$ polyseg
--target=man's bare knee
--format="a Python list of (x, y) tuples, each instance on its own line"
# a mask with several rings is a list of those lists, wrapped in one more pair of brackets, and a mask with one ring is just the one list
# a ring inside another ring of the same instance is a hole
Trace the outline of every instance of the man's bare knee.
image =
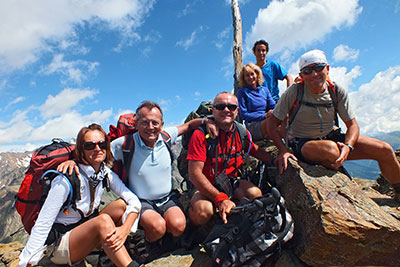
[(214, 213), (213, 207), (211, 203), (209, 204), (211, 205), (202, 205), (202, 207), (191, 207), (189, 211), (189, 217), (191, 222), (196, 225), (202, 225), (207, 223), (212, 217)]

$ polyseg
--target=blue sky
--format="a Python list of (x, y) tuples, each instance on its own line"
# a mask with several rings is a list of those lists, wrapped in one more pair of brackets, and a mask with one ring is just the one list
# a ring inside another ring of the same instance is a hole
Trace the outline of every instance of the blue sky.
[[(97, 122), (107, 129), (110, 124), (115, 124), (119, 114), (129, 111), (134, 111), (142, 100), (154, 100), (162, 105), (166, 125), (179, 125), (189, 112), (197, 107), (200, 101), (213, 99), (215, 94), (224, 90), (232, 90), (234, 72), (232, 53), (233, 28), (230, 1), (226, 0), (207, 1), (203, 0), (87, 0), (83, 1), (69, 0), (2, 0), (0, 7), (0, 151), (19, 151), (30, 150), (50, 141), (54, 136), (68, 140), (75, 136), (82, 126)], [(242, 19), (244, 51), (243, 62), (256, 62), (250, 48), (257, 39), (266, 39), (270, 44), (270, 52), (266, 57), (277, 61), (295, 77), (298, 72), (297, 62), (301, 54), (312, 49), (323, 49), (326, 53), (331, 66), (330, 77), (348, 89), (362, 134), (372, 135), (381, 132), (400, 131), (400, 0), (309, 0), (262, 1), (258, 0), (239, 1)], [(286, 88), (282, 82), (281, 91)]]

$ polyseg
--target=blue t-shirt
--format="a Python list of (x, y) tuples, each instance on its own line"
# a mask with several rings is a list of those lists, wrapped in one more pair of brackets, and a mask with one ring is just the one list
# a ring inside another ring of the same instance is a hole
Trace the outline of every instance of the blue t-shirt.
[(238, 102), (239, 106), (239, 111), (240, 117), (248, 123), (255, 121), (261, 121), (265, 118), (265, 114), (269, 109), (274, 109), (276, 104), (269, 91), (265, 86), (259, 86), (255, 89), (251, 87), (244, 87), (239, 89), (237, 93)]
[(278, 80), (283, 80), (284, 78), (288, 73), (285, 69), (284, 69), (276, 62), (271, 60), (267, 60), (265, 65), (261, 68), (265, 81), (263, 85), (269, 89), (274, 100), (277, 102), (280, 98), (279, 93)]

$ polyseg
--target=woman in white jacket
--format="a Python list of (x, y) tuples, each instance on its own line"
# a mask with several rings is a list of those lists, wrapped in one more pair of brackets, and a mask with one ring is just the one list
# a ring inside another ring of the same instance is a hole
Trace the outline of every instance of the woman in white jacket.
[[(113, 263), (118, 266), (137, 266), (132, 260), (124, 246), (127, 236), (131, 230), (135, 231), (137, 226), (137, 219), (141, 206), (140, 201), (123, 183), (115, 173), (108, 168), (112, 161), (112, 154), (110, 148), (110, 143), (104, 130), (98, 124), (92, 124), (87, 127), (83, 127), (78, 134), (74, 157), (79, 167), (80, 193), (81, 199), (76, 201), (76, 209), (70, 208), (68, 212), (61, 210), (70, 192), (69, 186), (65, 178), (61, 175), (57, 176), (52, 182), (50, 191), (45, 201), (26, 245), (19, 258), (19, 266), (29, 266), (37, 264), (42, 257), (44, 251), (51, 253), (51, 260), (57, 264), (67, 264), (71, 265), (80, 261), (90, 253), (95, 247), (102, 247)], [(99, 213), (97, 212), (104, 189), (103, 184), (103, 179), (108, 179), (111, 190), (121, 197), (118, 201), (114, 201)]]

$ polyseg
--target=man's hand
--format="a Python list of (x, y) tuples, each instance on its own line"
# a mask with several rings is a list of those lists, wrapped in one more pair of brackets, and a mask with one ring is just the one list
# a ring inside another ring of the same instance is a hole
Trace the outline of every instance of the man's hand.
[(234, 202), (230, 200), (224, 200), (219, 204), (218, 208), (218, 211), (221, 218), (225, 225), (228, 222), (227, 217), (227, 215), (229, 215), (232, 208), (236, 207), (236, 206)]
[(76, 174), (79, 175), (79, 168), (75, 161), (71, 160), (68, 160), (58, 165), (57, 170), (58, 171), (64, 174), (66, 174), (68, 170), (68, 174), (70, 175), (74, 172), (72, 171), (75, 170)]
[(271, 109), (266, 113), (265, 113), (264, 117), (268, 119), (269, 118), (271, 117), (273, 110)]
[(288, 163), (287, 163), (289, 158), (293, 158), (292, 159), (297, 161), (297, 159), (292, 153), (288, 152), (283, 152), (282, 154), (281, 152), (275, 160), (275, 165), (277, 165), (280, 173), (281, 174), (285, 171), (286, 171)]
[(214, 121), (211, 119), (206, 119), (206, 127), (207, 131), (210, 135), (211, 138), (214, 139), (218, 136), (218, 128)]
[(335, 163), (332, 164), (332, 168), (337, 169), (342, 166), (347, 159), (349, 154), (350, 154), (350, 149), (348, 146), (341, 142), (337, 142), (338, 150), (339, 148), (340, 153), (339, 157), (336, 159)]

